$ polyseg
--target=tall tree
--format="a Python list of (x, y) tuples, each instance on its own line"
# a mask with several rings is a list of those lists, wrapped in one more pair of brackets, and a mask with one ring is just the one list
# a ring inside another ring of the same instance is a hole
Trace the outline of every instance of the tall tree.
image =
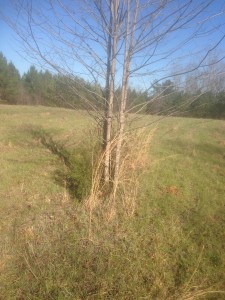
[(0, 100), (6, 101), (7, 103), (11, 104), (15, 104), (20, 96), (20, 74), (12, 62), (8, 63), (7, 60), (1, 52), (0, 54)]
[[(190, 73), (199, 67), (204, 65), (206, 59), (210, 52), (221, 44), (225, 38), (225, 34), (220, 31), (206, 51), (205, 45), (209, 31), (217, 29), (219, 25), (210, 21), (218, 17), (218, 22), (222, 22), (217, 11), (222, 9), (223, 1), (203, 0), (198, 1), (186, 0), (182, 1), (176, 0), (149, 1), (129, 0), (101, 0), (67, 1), (59, 0), (53, 1), (47, 0), (42, 2), (22, 1), (17, 3), (18, 13), (20, 17), (15, 23), (12, 19), (8, 21), (21, 38), (28, 54), (32, 53), (38, 62), (43, 62), (63, 75), (68, 75), (76, 81), (77, 75), (87, 78), (102, 89), (98, 91), (89, 90), (83, 83), (79, 82), (87, 91), (87, 95), (82, 95), (75, 85), (68, 86), (73, 93), (80, 97), (92, 116), (102, 119), (103, 128), (102, 141), (104, 156), (104, 181), (112, 184), (112, 190), (116, 193), (119, 181), (119, 172), (121, 152), (129, 107), (127, 99), (128, 95), (129, 83), (139, 81), (144, 87), (153, 76), (160, 77), (165, 80), (169, 76), (165, 71), (166, 66), (179, 56), (192, 55), (196, 54), (192, 45), (193, 39), (200, 39), (199, 45), (203, 44), (197, 66), (188, 68), (184, 73)], [(97, 95), (104, 103), (104, 109), (93, 101)], [(121, 93), (115, 94), (119, 86), (121, 86)], [(116, 140), (116, 150), (111, 144)], [(146, 86), (147, 92), (152, 86)], [(182, 75), (182, 72), (171, 76)], [(209, 11), (213, 7), (214, 14)], [(171, 87), (167, 85), (165, 92)], [(212, 5), (216, 2), (217, 6)]]

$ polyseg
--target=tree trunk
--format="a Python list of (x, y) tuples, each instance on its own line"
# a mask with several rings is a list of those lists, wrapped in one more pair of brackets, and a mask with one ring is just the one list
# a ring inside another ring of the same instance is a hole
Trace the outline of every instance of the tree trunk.
[(128, 86), (128, 77), (130, 64), (129, 47), (129, 39), (130, 17), (130, 0), (128, 0), (127, 15), (126, 33), (125, 44), (124, 62), (123, 67), (123, 71), (122, 88), (120, 104), (119, 121), (119, 131), (117, 140), (117, 144), (115, 162), (114, 178), (113, 189), (113, 194), (115, 200), (115, 197), (119, 181), (119, 173), (120, 161), (122, 145), (124, 132), (125, 124), (125, 112), (127, 96)]
[(119, 130), (117, 143), (115, 163), (114, 180), (113, 190), (113, 194), (114, 198), (115, 198), (120, 176), (119, 171), (121, 163), (120, 164), (121, 157), (122, 145), (124, 137), (125, 121), (125, 115), (127, 99), (128, 89), (128, 84), (130, 72), (130, 64), (131, 60), (134, 34), (136, 26), (137, 15), (138, 15), (139, 0), (136, 0), (135, 7), (132, 24), (130, 24), (131, 13), (130, 6), (130, 0), (127, 0), (127, 22), (126, 27), (125, 46), (124, 61), (123, 66), (123, 70), (122, 89), (120, 105), (119, 124)]
[(118, 0), (111, 1), (111, 16), (110, 23), (111, 31), (109, 32), (108, 47), (107, 71), (106, 87), (105, 114), (104, 128), (103, 137), (104, 141), (103, 142), (103, 151), (105, 152), (104, 169), (104, 182), (109, 184), (111, 177), (111, 143), (112, 121), (113, 114), (114, 92), (115, 88), (114, 87), (115, 76), (116, 64), (116, 56), (118, 40)]

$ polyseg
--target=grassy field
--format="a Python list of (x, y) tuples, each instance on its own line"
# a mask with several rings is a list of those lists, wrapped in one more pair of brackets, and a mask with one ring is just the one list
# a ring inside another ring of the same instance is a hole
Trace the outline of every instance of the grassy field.
[[(149, 168), (141, 180), (138, 195), (138, 206), (134, 218), (118, 219), (114, 222), (106, 224), (100, 220), (95, 227), (93, 239), (88, 240), (88, 222), (81, 202), (74, 200), (65, 179), (62, 175), (66, 167), (59, 155), (41, 139), (40, 131), (50, 136), (56, 144), (61, 144), (66, 149), (79, 149), (89, 135), (88, 128), (92, 121), (83, 113), (59, 108), (11, 106), (0, 105), (0, 233), (1, 237), (0, 246), (1, 257), (0, 262), (0, 299), (167, 299), (225, 299), (225, 133), (225, 121), (179, 118), (167, 118), (153, 124), (149, 128), (156, 128), (149, 149)], [(144, 116), (141, 124), (156, 122), (156, 117)]]

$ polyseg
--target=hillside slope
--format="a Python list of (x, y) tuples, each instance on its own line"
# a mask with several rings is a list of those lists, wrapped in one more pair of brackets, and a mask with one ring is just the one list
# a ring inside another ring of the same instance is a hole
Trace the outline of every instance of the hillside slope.
[[(0, 268), (0, 281), (4, 282), (0, 290), (0, 299), (186, 299), (224, 299), (225, 285), (225, 204), (225, 121), (178, 118), (168, 118), (148, 127), (157, 127), (149, 151), (150, 168), (142, 178), (139, 190), (137, 214), (133, 218), (126, 220), (119, 220), (114, 224), (101, 224), (101, 219), (94, 230), (93, 240), (88, 240), (88, 225), (82, 204), (73, 199), (64, 178), (58, 176), (65, 166), (59, 156), (42, 142), (40, 136), (36, 133), (44, 132), (50, 135), (54, 141), (69, 149), (78, 147), (83, 140), (88, 137), (88, 127), (92, 121), (82, 112), (55, 108), (0, 105), (0, 112), (0, 233), (2, 238), (0, 244), (1, 257)], [(154, 117), (144, 116), (140, 123), (152, 123)]]

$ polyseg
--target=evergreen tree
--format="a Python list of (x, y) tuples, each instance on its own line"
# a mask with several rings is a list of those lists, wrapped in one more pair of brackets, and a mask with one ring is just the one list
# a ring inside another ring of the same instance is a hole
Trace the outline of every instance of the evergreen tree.
[(5, 102), (11, 104), (15, 104), (20, 96), (20, 90), (21, 86), (20, 81), (20, 75), (18, 71), (15, 67), (12, 62), (8, 63), (6, 59), (2, 53), (0, 51), (0, 100), (1, 102)]

